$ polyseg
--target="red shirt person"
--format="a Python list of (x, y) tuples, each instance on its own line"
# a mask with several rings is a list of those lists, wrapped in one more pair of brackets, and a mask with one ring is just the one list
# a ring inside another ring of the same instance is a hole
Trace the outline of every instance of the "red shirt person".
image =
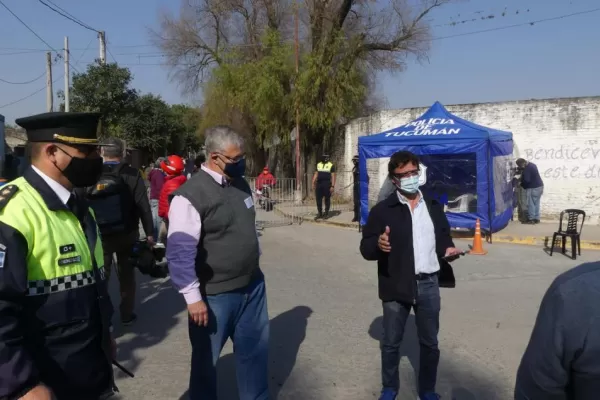
[(267, 185), (274, 186), (276, 183), (276, 179), (272, 173), (270, 172), (268, 167), (264, 167), (264, 168), (261, 174), (257, 177), (255, 181), (255, 185), (257, 190), (262, 190), (265, 185)]
[(164, 184), (161, 190), (159, 198), (159, 208), (158, 212), (159, 216), (165, 220), (168, 218), (169, 208), (169, 196), (186, 182), (187, 178), (183, 174), (185, 166), (182, 158), (176, 155), (170, 155), (165, 161), (161, 162), (161, 168), (166, 175)]

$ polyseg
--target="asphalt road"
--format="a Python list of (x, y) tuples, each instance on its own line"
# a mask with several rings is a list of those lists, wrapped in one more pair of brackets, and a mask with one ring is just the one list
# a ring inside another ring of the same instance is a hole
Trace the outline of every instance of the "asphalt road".
[[(296, 400), (376, 399), (380, 389), (380, 361), (378, 340), (381, 334), (381, 305), (377, 296), (375, 264), (364, 261), (358, 252), (359, 234), (355, 231), (312, 224), (265, 229), (261, 238), (263, 268), (267, 278), (269, 312), (271, 319), (271, 386), (272, 398)], [(587, 251), (576, 262), (559, 254), (549, 257), (541, 248), (496, 244), (487, 246), (488, 256), (466, 256), (453, 263), (458, 286), (453, 289), (442, 289), (442, 309), (440, 339), (441, 359), (437, 388), (444, 399), (471, 400), (510, 399), (517, 367), (529, 337), (541, 298), (554, 277), (578, 264), (597, 259), (600, 253)], [(183, 299), (172, 288), (168, 280), (148, 280), (140, 278), (138, 297), (138, 322), (130, 328), (116, 327), (119, 360), (136, 374), (134, 380), (117, 371), (121, 399), (168, 400), (187, 399), (190, 350), (187, 334), (187, 319)], [(401, 399), (416, 399), (414, 369), (418, 366), (418, 343), (412, 318), (405, 335), (401, 365)], [(237, 400), (234, 361), (229, 342), (219, 362), (221, 400)], [(116, 284), (112, 281), (113, 299), (118, 300)], [(457, 241), (457, 246), (466, 249), (469, 243)]]

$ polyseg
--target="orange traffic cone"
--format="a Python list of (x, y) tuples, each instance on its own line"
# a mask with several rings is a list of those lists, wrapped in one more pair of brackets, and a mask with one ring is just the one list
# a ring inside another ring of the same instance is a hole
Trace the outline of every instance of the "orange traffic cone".
[(480, 222), (480, 221), (481, 220), (477, 219), (476, 223), (474, 239), (473, 240), (473, 245), (469, 253), (469, 254), (474, 255), (486, 255), (487, 253), (488, 252), (483, 249), (482, 240)]

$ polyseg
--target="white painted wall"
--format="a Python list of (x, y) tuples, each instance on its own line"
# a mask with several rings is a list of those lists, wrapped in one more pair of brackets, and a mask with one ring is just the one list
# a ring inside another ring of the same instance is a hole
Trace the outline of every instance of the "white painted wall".
[[(452, 114), (485, 126), (513, 132), (515, 148), (515, 158), (523, 157), (537, 165), (545, 184), (545, 192), (542, 198), (541, 210), (543, 219), (557, 220), (560, 212), (567, 208), (579, 208), (585, 210), (591, 224), (600, 224), (600, 97), (589, 97), (519, 101), (445, 106)], [(382, 111), (369, 117), (357, 119), (348, 124), (345, 131), (345, 152), (342, 160), (338, 160), (340, 172), (351, 170), (351, 159), (357, 152), (357, 141), (359, 136), (374, 134), (402, 125), (419, 117), (429, 108), (412, 108), (408, 109)], [(374, 201), (385, 176), (387, 160), (370, 160), (367, 167), (370, 178), (369, 191), (370, 200)], [(338, 177), (345, 187), (352, 181), (351, 173), (344, 172)], [(351, 198), (352, 194), (349, 186), (344, 195)]]

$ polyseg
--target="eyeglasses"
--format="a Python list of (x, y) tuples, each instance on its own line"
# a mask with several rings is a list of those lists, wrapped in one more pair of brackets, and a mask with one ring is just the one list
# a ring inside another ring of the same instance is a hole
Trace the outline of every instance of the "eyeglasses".
[(409, 177), (418, 176), (419, 176), (421, 172), (420, 171), (419, 169), (414, 169), (416, 170), (413, 170), (398, 174), (393, 174), (394, 177), (398, 179), (401, 179)]
[(247, 155), (243, 154), (234, 158), (229, 157), (221, 153), (215, 153), (229, 161), (231, 163), (237, 163), (246, 158), (246, 156)]

